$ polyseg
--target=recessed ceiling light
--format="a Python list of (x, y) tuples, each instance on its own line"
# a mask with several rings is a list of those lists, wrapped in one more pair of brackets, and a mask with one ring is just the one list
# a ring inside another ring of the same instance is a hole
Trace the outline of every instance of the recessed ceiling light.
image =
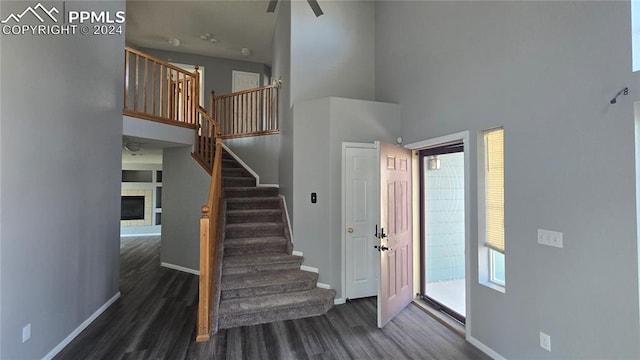
[(176, 38), (169, 38), (168, 41), (172, 46), (176, 47), (180, 46), (180, 40)]
[(241, 54), (245, 56), (249, 56), (251, 53), (250, 49), (245, 47), (246, 48), (242, 48), (240, 52), (241, 52)]

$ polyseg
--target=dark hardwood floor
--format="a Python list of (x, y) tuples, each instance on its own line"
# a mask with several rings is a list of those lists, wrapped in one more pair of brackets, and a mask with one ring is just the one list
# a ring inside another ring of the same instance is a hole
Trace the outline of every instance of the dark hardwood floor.
[(121, 298), (108, 309), (75, 339), (57, 355), (56, 359), (392, 359), (489, 359), (483, 353), (416, 307), (411, 304), (383, 329), (376, 328), (376, 307), (375, 298), (362, 299), (336, 306), (324, 316), (222, 330), (211, 342), (195, 344), (195, 326), (198, 277), (193, 275), (160, 267), (159, 252), (159, 237), (142, 237), (137, 238), (123, 238), (121, 248)]

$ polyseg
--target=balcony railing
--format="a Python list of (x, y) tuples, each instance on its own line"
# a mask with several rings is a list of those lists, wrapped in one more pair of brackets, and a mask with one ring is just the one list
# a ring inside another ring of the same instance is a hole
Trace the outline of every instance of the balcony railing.
[(196, 127), (198, 118), (197, 113), (199, 97), (199, 86), (200, 76), (197, 69), (192, 73), (147, 54), (126, 46), (125, 50), (124, 101), (123, 114), (144, 119), (186, 127)]
[(278, 101), (279, 85), (271, 85), (242, 91), (220, 96), (213, 94), (211, 104), (214, 116), (220, 123), (222, 131), (222, 137), (226, 139), (231, 138), (275, 134), (279, 133), (278, 120)]

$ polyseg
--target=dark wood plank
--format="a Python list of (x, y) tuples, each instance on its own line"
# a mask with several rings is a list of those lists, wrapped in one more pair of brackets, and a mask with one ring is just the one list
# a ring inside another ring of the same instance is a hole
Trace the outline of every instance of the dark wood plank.
[(323, 316), (222, 330), (207, 343), (195, 343), (198, 276), (160, 267), (159, 253), (161, 240), (157, 237), (123, 238), (121, 245), (120, 282), (121, 298), (57, 355), (56, 359), (287, 359), (295, 360), (314, 359), (490, 359), (458, 335), (429, 316), (414, 305), (410, 305), (383, 329), (378, 329), (376, 324), (376, 298), (356, 299), (349, 303), (336, 306)]

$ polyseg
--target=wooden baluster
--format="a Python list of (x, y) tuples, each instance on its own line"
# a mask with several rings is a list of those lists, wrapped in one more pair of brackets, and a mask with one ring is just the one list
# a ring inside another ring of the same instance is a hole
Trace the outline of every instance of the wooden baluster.
[(274, 103), (275, 110), (274, 115), (274, 120), (273, 129), (278, 129), (278, 117), (279, 103), (278, 105), (279, 97), (279, 87), (276, 87), (275, 90), (275, 94), (273, 103)]
[(143, 113), (145, 114), (149, 113), (147, 111), (147, 105), (148, 101), (147, 97), (148, 79), (148, 59), (144, 57), (144, 61), (143, 90)]
[(265, 103), (264, 100), (264, 96), (265, 92), (264, 89), (261, 89), (260, 92), (260, 126), (261, 130), (265, 130), (264, 121), (264, 107)]
[(252, 124), (253, 128), (252, 130), (253, 132), (257, 131), (257, 117), (258, 103), (257, 98), (258, 92), (254, 91), (253, 93), (252, 91), (252, 104), (253, 102), (252, 109), (252, 115), (253, 119)]
[(164, 101), (164, 97), (163, 88), (165, 83), (164, 80), (164, 65), (160, 64), (159, 73), (160, 73), (159, 78), (159, 87), (160, 85), (159, 94), (159, 116), (162, 117), (164, 116), (164, 109), (165, 109), (163, 101)]
[(138, 106), (139, 86), (139, 57), (136, 53), (135, 58), (135, 69), (134, 74), (135, 78), (134, 99), (134, 111), (137, 112), (138, 110)]
[(271, 93), (272, 88), (268, 88), (270, 89), (267, 89), (267, 95), (266, 93), (267, 99), (267, 123), (268, 129), (271, 129), (271, 114), (272, 110)]
[(156, 93), (157, 93), (156, 89), (157, 67), (157, 63), (154, 61), (152, 61), (152, 86), (151, 84), (152, 90), (152, 115), (156, 116)]
[(172, 119), (171, 106), (171, 89), (172, 91), (171, 84), (172, 81), (171, 76), (171, 69), (167, 67), (166, 72), (167, 70), (167, 74), (166, 85), (167, 83), (166, 92), (166, 109), (167, 119)]
[(124, 92), (124, 109), (129, 110), (129, 100), (130, 70), (130, 65), (129, 61), (130, 55), (129, 51), (125, 48), (125, 79), (124, 83), (125, 87)]

